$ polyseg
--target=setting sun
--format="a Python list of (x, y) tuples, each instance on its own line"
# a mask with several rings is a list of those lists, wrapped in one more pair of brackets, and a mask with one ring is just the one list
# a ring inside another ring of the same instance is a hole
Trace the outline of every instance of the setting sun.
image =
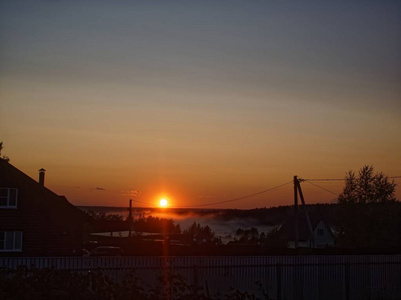
[(166, 207), (168, 203), (168, 201), (167, 200), (163, 198), (163, 200), (162, 198), (159, 202), (159, 206), (162, 207)]

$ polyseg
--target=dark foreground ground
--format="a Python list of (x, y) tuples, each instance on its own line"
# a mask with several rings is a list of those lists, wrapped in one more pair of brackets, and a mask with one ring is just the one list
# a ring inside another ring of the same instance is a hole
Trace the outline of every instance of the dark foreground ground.
[(85, 245), (86, 249), (90, 251), (95, 248), (101, 246), (117, 246), (123, 249), (126, 256), (246, 256), (304, 255), (362, 255), (397, 254), (401, 254), (401, 248), (334, 248), (317, 249), (305, 248), (292, 249), (280, 247), (269, 247), (257, 245), (221, 245), (201, 244), (185, 245), (173, 240), (169, 241), (160, 239), (152, 240), (140, 240), (132, 238), (118, 238), (97, 236), (95, 241)]

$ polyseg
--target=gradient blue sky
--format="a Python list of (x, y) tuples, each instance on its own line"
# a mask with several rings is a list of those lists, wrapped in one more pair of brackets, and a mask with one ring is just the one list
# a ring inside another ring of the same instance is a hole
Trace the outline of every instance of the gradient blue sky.
[[(125, 206), (135, 189), (143, 192), (136, 200), (152, 204), (164, 193), (175, 206), (187, 206), (222, 201), (253, 193), (291, 181), (293, 175), (308, 178), (342, 178), (349, 169), (357, 170), (367, 163), (391, 176), (401, 175), (401, 1), (127, 1), (1, 0), (0, 5), (0, 137), (13, 164), (35, 179), (39, 168), (47, 168), (46, 185), (60, 195), (64, 193), (73, 204)], [(221, 207), (250, 208), (292, 203), (291, 185), (282, 189), (253, 198), (226, 204)], [(331, 202), (336, 196), (312, 186), (304, 188), (308, 202)], [(324, 187), (335, 192), (341, 191), (341, 183), (327, 183)]]

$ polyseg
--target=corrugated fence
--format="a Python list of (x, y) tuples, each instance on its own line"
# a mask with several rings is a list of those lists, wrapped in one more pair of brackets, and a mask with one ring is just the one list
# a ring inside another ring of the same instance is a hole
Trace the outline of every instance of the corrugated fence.
[(401, 255), (370, 255), (362, 256), (273, 256), (213, 257), (107, 257), (103, 258), (81, 257), (15, 258), (0, 257), (0, 268), (15, 269), (19, 266), (63, 269), (82, 272), (88, 272), (96, 269), (115, 280), (122, 280), (129, 273), (133, 272), (148, 286), (153, 286), (157, 284), (157, 278), (167, 273), (182, 276), (188, 285), (201, 287), (204, 293), (211, 295), (224, 294), (232, 288), (243, 292), (247, 292), (261, 298), (278, 299), (401, 299)]

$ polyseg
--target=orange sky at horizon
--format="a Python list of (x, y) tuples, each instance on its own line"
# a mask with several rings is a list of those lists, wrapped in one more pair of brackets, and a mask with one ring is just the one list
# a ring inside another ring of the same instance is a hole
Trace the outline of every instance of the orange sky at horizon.
[[(357, 171), (365, 165), (373, 165), (376, 171), (391, 176), (401, 175), (401, 14), (401, 3), (390, 1), (366, 1), (362, 3), (303, 1), (192, 1), (126, 1), (115, 3), (106, 0), (70, 1), (33, 1), (16, 0), (0, 2), (0, 141), (4, 142), (2, 154), (9, 156), (13, 165), (36, 180), (40, 168), (46, 169), (46, 186), (57, 194), (65, 195), (74, 205), (127, 206), (131, 197), (137, 206), (157, 206), (161, 197), (168, 197), (170, 207), (238, 208), (244, 209), (290, 205), (294, 201), (292, 184), (250, 198), (212, 205), (263, 191), (292, 181), (294, 175), (304, 178), (343, 178), (349, 170)], [(343, 181), (317, 182), (323, 189), (304, 182), (302, 186), (307, 203), (332, 203), (343, 188)], [(401, 190), (398, 185), (395, 196), (401, 200)]]
[[(188, 186), (182, 186), (171, 184), (150, 183), (139, 192), (133, 189), (122, 190), (99, 187), (78, 186), (70, 186), (62, 184), (59, 184), (60, 176), (53, 176), (52, 170), (46, 170), (45, 186), (60, 195), (66, 195), (70, 202), (79, 206), (104, 206), (125, 207), (129, 207), (129, 200), (133, 199), (133, 207), (159, 207), (160, 200), (164, 198), (168, 200), (168, 208), (192, 208), (203, 209), (224, 208), (247, 209), (268, 207), (275, 207), (283, 205), (293, 205), (293, 188), (292, 177), (287, 181), (274, 184), (262, 186), (238, 186), (236, 190), (208, 189), (213, 192), (209, 195), (195, 195)], [(303, 193), (307, 204), (324, 203), (336, 203), (337, 196), (332, 193), (340, 193), (344, 185), (344, 181), (329, 181), (327, 182), (311, 182), (319, 186), (319, 188), (307, 182), (301, 182)], [(401, 195), (399, 186), (401, 178), (392, 179), (397, 183), (396, 192), (396, 196), (399, 201)], [(271, 189), (274, 190), (244, 199), (236, 199)], [(34, 179), (38, 180), (34, 173), (39, 173), (32, 170), (33, 174), (26, 174)], [(317, 177), (310, 177), (298, 177), (308, 179), (316, 179)], [(78, 177), (76, 183), (81, 182)], [(276, 189), (273, 188), (284, 185)], [(93, 201), (86, 201), (90, 199)]]

